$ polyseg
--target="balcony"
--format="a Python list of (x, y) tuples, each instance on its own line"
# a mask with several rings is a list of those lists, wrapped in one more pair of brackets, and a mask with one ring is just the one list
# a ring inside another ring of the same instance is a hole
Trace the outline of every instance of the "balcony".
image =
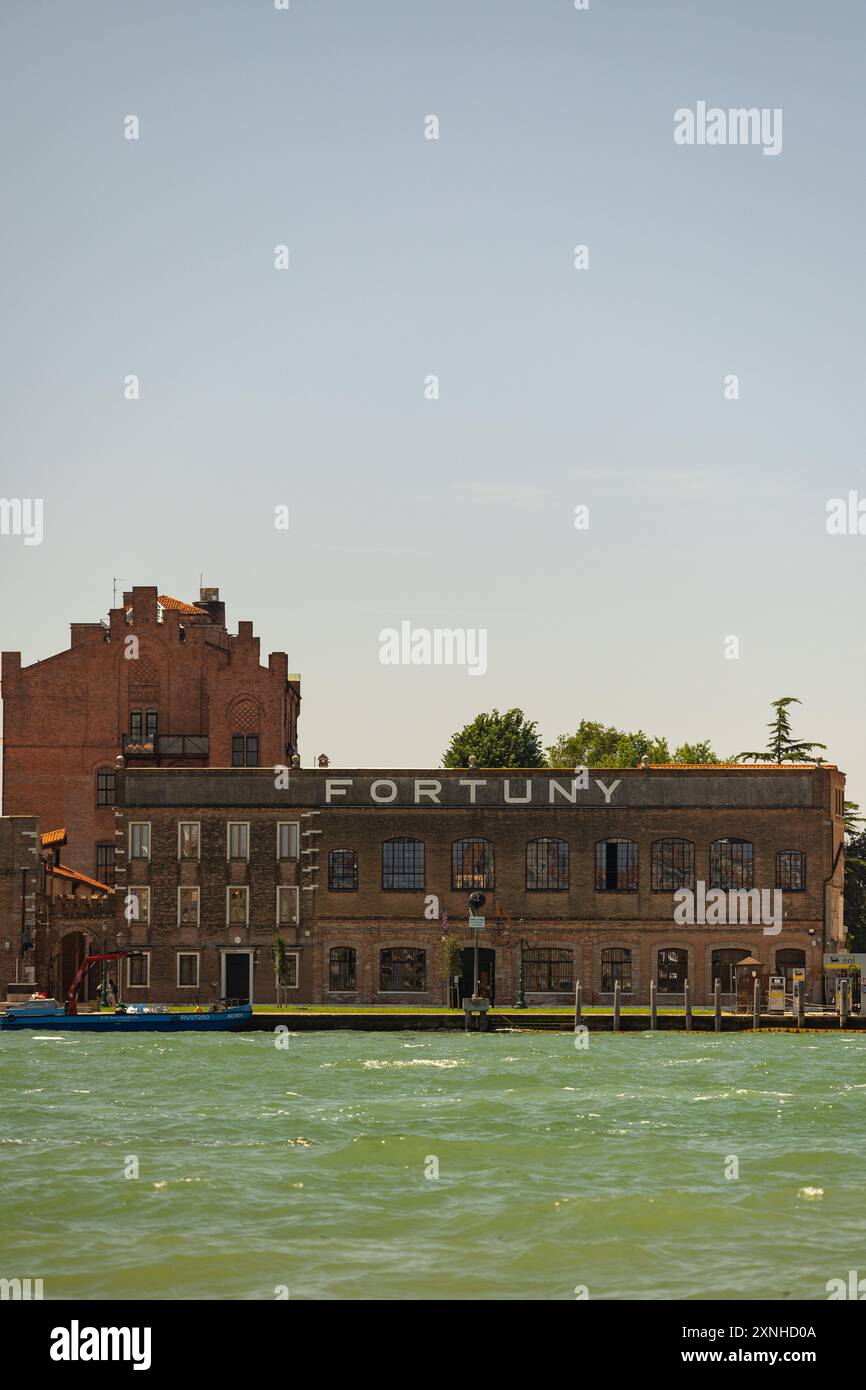
[(205, 735), (150, 735), (134, 736), (125, 733), (121, 742), (124, 759), (173, 760), (207, 760), (209, 751), (209, 738)]

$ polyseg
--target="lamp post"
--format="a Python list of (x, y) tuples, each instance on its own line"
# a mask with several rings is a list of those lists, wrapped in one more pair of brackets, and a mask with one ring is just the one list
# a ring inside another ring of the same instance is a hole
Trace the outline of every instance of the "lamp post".
[(525, 952), (527, 945), (526, 937), (521, 937), (519, 941), (519, 964), (518, 987), (518, 995), (515, 1006), (517, 1008), (523, 1009), (527, 1008), (525, 997)]
[[(483, 928), (483, 919), (481, 919), (481, 927), (473, 928), (474, 942), (473, 969), (473, 999), (479, 998), (478, 989), (479, 984), (478, 973), (479, 969), (478, 946), (478, 931)], [(486, 898), (484, 894), (476, 891), (470, 894), (468, 901), (472, 916), (477, 916), (479, 909), (485, 904)]]

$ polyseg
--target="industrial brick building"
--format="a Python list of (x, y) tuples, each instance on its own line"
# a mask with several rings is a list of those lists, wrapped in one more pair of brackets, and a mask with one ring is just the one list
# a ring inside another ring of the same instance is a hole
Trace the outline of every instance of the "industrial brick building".
[(69, 863), (102, 883), (113, 884), (115, 839), (114, 796), (115, 759), (120, 752), (129, 763), (167, 767), (266, 766), (287, 762), (296, 750), (301, 678), (289, 675), (286, 653), (272, 652), (265, 667), (260, 664), (259, 640), (250, 621), (240, 622), (236, 634), (228, 631), (218, 588), (203, 588), (195, 605), (159, 594), (156, 587), (141, 586), (123, 594), (123, 603), (109, 612), (109, 622), (72, 622), (70, 648), (23, 668), (19, 651), (2, 653), (3, 740), (3, 813), (36, 815), (43, 830), (65, 827)]
[[(481, 991), (502, 1005), (514, 1002), (521, 952), (529, 1004), (569, 1002), (579, 977), (588, 1003), (608, 1001), (618, 979), (626, 1002), (646, 1002), (654, 979), (660, 1003), (681, 1001), (686, 977), (696, 1004), (709, 1001), (715, 977), (730, 991), (734, 963), (748, 955), (761, 962), (763, 975), (804, 970), (809, 998), (820, 999), (823, 954), (842, 945), (844, 775), (832, 766), (648, 767), (587, 772), (484, 769), (423, 771), (215, 769), (117, 767), (117, 904), (121, 936), (145, 956), (127, 963), (126, 997), (147, 1001), (205, 1000), (216, 995), (274, 1001), (273, 941), (278, 932), (289, 951), (288, 997), (296, 1002), (441, 1004), (446, 1001), (445, 937), (455, 937), (462, 956), (464, 990), (471, 992), (473, 935), (468, 925), (470, 891), (485, 893), (485, 927), (479, 935)], [(690, 926), (675, 920), (676, 892), (704, 888), (725, 900), (726, 921), (715, 908)], [(778, 922), (755, 911), (762, 892), (781, 893)]]

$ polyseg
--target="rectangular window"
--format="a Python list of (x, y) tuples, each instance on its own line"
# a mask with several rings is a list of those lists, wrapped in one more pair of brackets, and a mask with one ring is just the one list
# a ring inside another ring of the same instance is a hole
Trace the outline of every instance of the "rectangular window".
[(393, 948), (380, 951), (380, 971), (379, 992), (421, 992), (426, 990), (426, 950), (417, 948)]
[(259, 735), (252, 735), (234, 734), (232, 738), (232, 766), (243, 766), (258, 767), (260, 762), (259, 747)]
[(286, 958), (286, 977), (284, 983), (288, 988), (297, 989), (299, 986), (299, 952), (288, 952)]
[(248, 910), (249, 890), (245, 885), (241, 887), (227, 887), (227, 925), (248, 925)]
[(128, 971), (128, 987), (148, 987), (150, 982), (150, 953), (145, 953), (129, 957), (127, 961)]
[(280, 885), (276, 889), (277, 897), (277, 926), (298, 925), (299, 897), (299, 888), (294, 886)]
[(129, 721), (130, 727), (130, 738), (137, 742), (141, 742), (143, 731), (143, 721), (142, 710), (130, 711), (130, 717)]
[(628, 992), (632, 991), (632, 960), (631, 951), (626, 948), (604, 948), (601, 954), (601, 992), (614, 993), (616, 981), (620, 982), (621, 991)]
[(194, 822), (179, 822), (178, 829), (178, 858), (184, 860), (198, 860), (200, 856), (200, 823)]
[(330, 891), (350, 891), (357, 890), (358, 884), (358, 859), (356, 850), (340, 849), (334, 849), (329, 852), (328, 869), (328, 886)]
[(148, 742), (155, 737), (157, 733), (158, 719), (157, 710), (149, 709), (146, 713), (146, 722), (145, 731)]
[(150, 924), (150, 895), (151, 891), (148, 886), (129, 886), (127, 893), (127, 900), (124, 905), (126, 920), (132, 923)]
[(530, 948), (525, 951), (526, 990), (531, 992), (554, 993), (570, 993), (574, 990), (573, 975), (573, 953), (570, 949), (554, 948)]
[(112, 887), (115, 883), (115, 848), (114, 843), (97, 843), (96, 850), (95, 876), (98, 881)]
[(116, 775), (114, 771), (106, 770), (100, 770), (97, 774), (97, 788), (96, 803), (98, 807), (114, 805), (116, 786)]
[(197, 988), (199, 984), (199, 953), (179, 953), (177, 959), (178, 963), (177, 978), (178, 987)]
[(178, 925), (190, 925), (197, 926), (199, 922), (199, 887), (179, 887), (178, 892)]
[(526, 891), (566, 891), (569, 886), (569, 845), (561, 839), (541, 838), (528, 843), (526, 849)]
[(131, 822), (129, 828), (129, 852), (130, 858), (147, 860), (150, 856), (150, 823)]
[(299, 822), (284, 822), (277, 825), (277, 858), (281, 860), (297, 860), (299, 856)]
[(227, 854), (229, 859), (247, 860), (249, 856), (249, 823), (228, 823)]

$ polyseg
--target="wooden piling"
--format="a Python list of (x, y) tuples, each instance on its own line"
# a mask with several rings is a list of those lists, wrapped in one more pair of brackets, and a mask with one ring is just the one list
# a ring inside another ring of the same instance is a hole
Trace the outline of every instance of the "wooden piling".
[(760, 1029), (761, 1023), (761, 987), (760, 978), (756, 976), (754, 983), (753, 996), (753, 1026), (755, 1030)]
[(692, 1031), (692, 1009), (690, 983), (687, 978), (684, 982), (684, 1004), (685, 1028), (687, 1032)]
[(657, 1030), (657, 1008), (656, 983), (653, 979), (650, 983), (650, 1025), (652, 1030)]
[(722, 1028), (721, 993), (721, 982), (720, 978), (716, 978), (714, 982), (714, 1028), (715, 1032), (720, 1032)]
[(616, 979), (614, 989), (613, 1012), (613, 1030), (616, 1032), (620, 1031), (621, 1001), (621, 981)]
[(574, 1029), (576, 1033), (581, 1025), (582, 1011), (582, 982), (578, 980), (575, 987)]

